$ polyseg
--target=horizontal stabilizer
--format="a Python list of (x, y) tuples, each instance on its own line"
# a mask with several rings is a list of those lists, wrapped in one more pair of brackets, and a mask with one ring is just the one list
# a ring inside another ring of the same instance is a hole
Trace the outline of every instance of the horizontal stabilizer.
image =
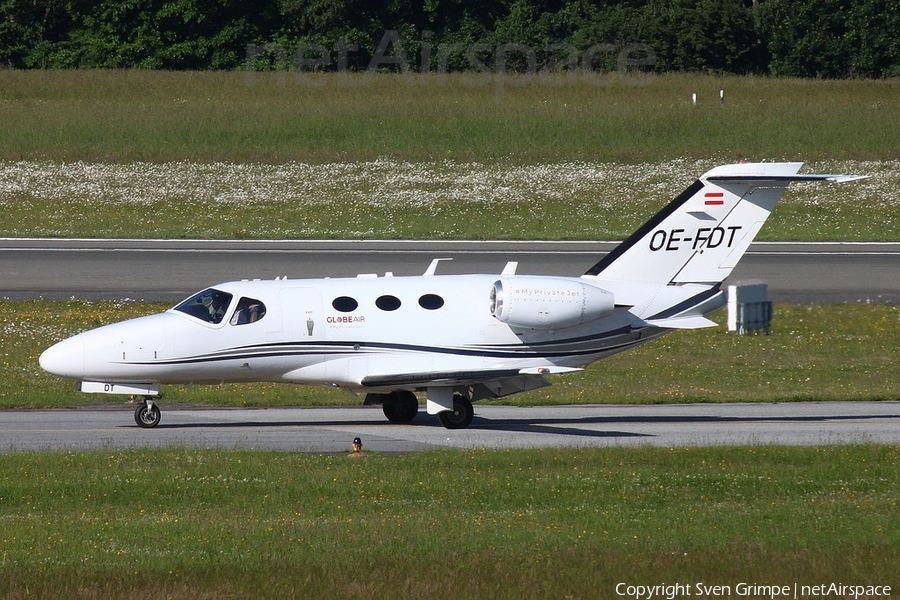
[(828, 181), (838, 183), (842, 183), (864, 179), (869, 178), (869, 175), (832, 175), (827, 178)]
[(864, 179), (868, 178), (868, 175), (826, 174), (796, 174), (792, 175), (707, 175), (704, 180), (718, 183), (729, 183), (763, 181), (780, 182), (790, 183), (793, 182), (805, 182), (826, 181), (834, 183), (842, 183)]

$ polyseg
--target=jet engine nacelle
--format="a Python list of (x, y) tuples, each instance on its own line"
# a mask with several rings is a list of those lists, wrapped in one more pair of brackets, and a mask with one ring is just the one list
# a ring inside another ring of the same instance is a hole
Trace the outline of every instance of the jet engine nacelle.
[(495, 281), (490, 294), (492, 315), (500, 321), (516, 327), (535, 329), (556, 329), (574, 326), (611, 314), (615, 308), (614, 295), (610, 292), (570, 278), (516, 276)]

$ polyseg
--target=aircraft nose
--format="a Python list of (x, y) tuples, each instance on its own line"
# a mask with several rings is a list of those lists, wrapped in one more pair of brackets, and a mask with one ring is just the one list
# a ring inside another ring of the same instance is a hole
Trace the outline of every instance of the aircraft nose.
[(45, 350), (39, 357), (40, 366), (46, 371), (57, 376), (73, 379), (79, 379), (84, 376), (85, 366), (85, 348), (82, 339), (73, 338), (62, 341)]

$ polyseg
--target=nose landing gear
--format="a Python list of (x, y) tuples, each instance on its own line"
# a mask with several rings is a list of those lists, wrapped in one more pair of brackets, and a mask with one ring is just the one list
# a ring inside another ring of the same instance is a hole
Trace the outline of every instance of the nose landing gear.
[(161, 416), (160, 409), (154, 403), (152, 397), (145, 395), (143, 402), (139, 404), (134, 413), (135, 423), (142, 428), (152, 428), (159, 424)]

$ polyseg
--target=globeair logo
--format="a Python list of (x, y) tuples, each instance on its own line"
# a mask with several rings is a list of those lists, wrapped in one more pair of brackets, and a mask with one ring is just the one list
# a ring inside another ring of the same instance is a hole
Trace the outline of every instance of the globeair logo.
[[(351, 54), (359, 51), (358, 44), (348, 43), (344, 37), (332, 47), (317, 43), (304, 44), (292, 50), (278, 44), (246, 44), (246, 82), (248, 86), (254, 85), (258, 59), (268, 55), (275, 59), (279, 85), (286, 85), (289, 68), (294, 82), (302, 85), (325, 86), (324, 79), (309, 77), (310, 72), (337, 72), (339, 85), (352, 86), (367, 85), (376, 72), (386, 69), (400, 71), (405, 83), (413, 86), (446, 85), (451, 62), (457, 70), (462, 62), (462, 84), (472, 86), (494, 85), (497, 101), (502, 100), (505, 87), (522, 87), (534, 81), (550, 86), (574, 84), (579, 80), (598, 86), (609, 86), (617, 80), (627, 84), (644, 85), (648, 81), (634, 75), (642, 70), (651, 69), (656, 65), (656, 53), (647, 44), (631, 43), (620, 47), (609, 43), (594, 44), (582, 51), (572, 44), (554, 42), (541, 49), (543, 55), (553, 57), (539, 68), (536, 49), (524, 43), (487, 44), (432, 43), (432, 31), (422, 31), (418, 46), (420, 50), (413, 66), (397, 30), (386, 30), (382, 36), (362, 77), (351, 78), (348, 74)], [(616, 62), (615, 74), (597, 69), (598, 63), (607, 63), (613, 54)]]
[(325, 319), (328, 324), (359, 324), (365, 322), (365, 316), (330, 316)]

